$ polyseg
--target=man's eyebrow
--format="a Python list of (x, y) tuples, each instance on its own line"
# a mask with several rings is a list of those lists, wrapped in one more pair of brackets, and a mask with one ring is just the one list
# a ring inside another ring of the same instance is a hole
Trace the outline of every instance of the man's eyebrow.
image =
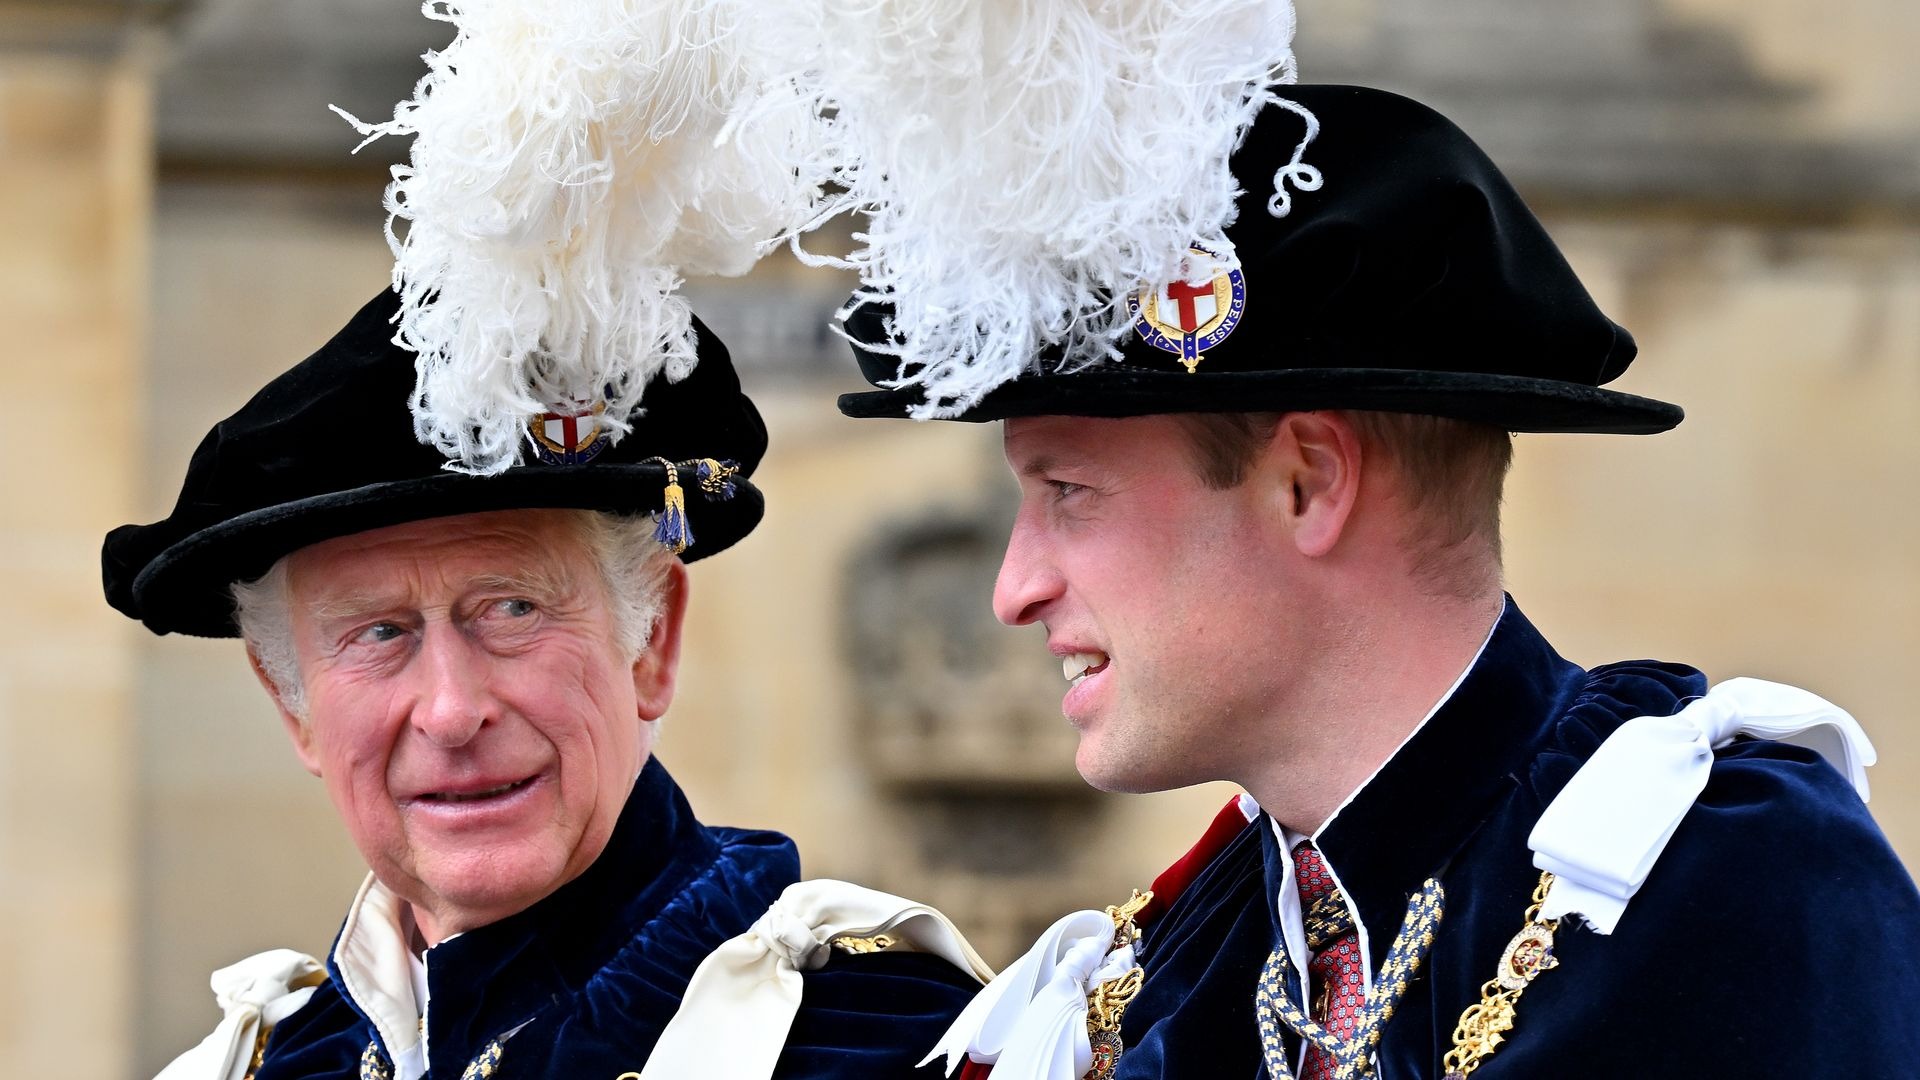
[[(507, 593), (551, 601), (570, 595), (575, 588), (572, 574), (545, 570), (531, 570), (508, 574), (482, 574), (464, 581), (462, 592)], [(365, 591), (347, 591), (313, 601), (308, 609), (314, 618), (325, 620), (348, 620), (407, 606), (410, 602), (404, 593)]]
[(548, 599), (561, 597), (570, 594), (576, 586), (570, 573), (541, 569), (508, 574), (487, 574), (474, 577), (466, 583), (466, 592), (513, 593)]
[(391, 593), (378, 593), (367, 591), (349, 591), (314, 600), (308, 606), (309, 613), (317, 620), (350, 620), (380, 611), (393, 609), (402, 605), (404, 601), (400, 595)]
[(1021, 474), (1027, 476), (1039, 476), (1055, 470), (1060, 466), (1061, 460), (1057, 455), (1049, 454), (1040, 454), (1028, 460), (1020, 469)]

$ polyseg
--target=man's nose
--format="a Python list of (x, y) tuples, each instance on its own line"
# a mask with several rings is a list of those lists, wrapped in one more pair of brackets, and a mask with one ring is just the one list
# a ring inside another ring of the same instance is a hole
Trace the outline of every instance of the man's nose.
[(1008, 626), (1025, 625), (1043, 618), (1045, 606), (1062, 595), (1065, 584), (1055, 565), (1043, 535), (1033, 522), (1029, 508), (1023, 505), (1014, 523), (996, 581), (993, 600), (995, 616)]
[(420, 696), (411, 718), (412, 725), (436, 745), (446, 749), (462, 746), (471, 741), (488, 721), (496, 719), (498, 704), (489, 687), (491, 659), (481, 648), (456, 629), (443, 625), (428, 625), (416, 661), (423, 681)]

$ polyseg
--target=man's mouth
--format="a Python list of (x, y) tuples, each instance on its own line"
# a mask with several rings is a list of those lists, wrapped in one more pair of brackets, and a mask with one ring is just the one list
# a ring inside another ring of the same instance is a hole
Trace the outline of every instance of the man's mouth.
[(1077, 652), (1066, 655), (1062, 661), (1063, 675), (1071, 683), (1076, 685), (1086, 677), (1104, 671), (1109, 663), (1109, 657), (1101, 652)]
[(509, 782), (485, 789), (459, 792), (427, 792), (416, 797), (421, 801), (437, 803), (452, 804), (471, 802), (494, 798), (509, 794), (532, 783), (536, 777), (528, 777), (523, 779)]

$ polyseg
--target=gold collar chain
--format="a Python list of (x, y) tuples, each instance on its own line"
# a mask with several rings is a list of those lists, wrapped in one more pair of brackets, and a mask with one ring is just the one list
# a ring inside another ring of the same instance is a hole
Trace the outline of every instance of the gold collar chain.
[[(1120, 1032), (1124, 1012), (1139, 990), (1143, 979), (1143, 969), (1137, 964), (1119, 977), (1103, 982), (1089, 998), (1087, 1024), (1089, 1039), (1093, 1053), (1093, 1064), (1082, 1080), (1111, 1080), (1124, 1047)], [(1106, 914), (1113, 920), (1115, 929), (1111, 947), (1116, 949), (1137, 943), (1141, 935), (1134, 919), (1152, 898), (1153, 893), (1136, 891), (1124, 904), (1106, 907)]]
[(1543, 871), (1525, 915), (1525, 926), (1509, 942), (1501, 957), (1496, 977), (1481, 986), (1482, 999), (1463, 1011), (1452, 1034), (1453, 1047), (1444, 1058), (1445, 1080), (1464, 1080), (1505, 1041), (1505, 1034), (1514, 1027), (1517, 1003), (1524, 991), (1539, 974), (1560, 964), (1553, 955), (1554, 935), (1559, 926), (1560, 919), (1542, 921), (1538, 914), (1555, 876)]

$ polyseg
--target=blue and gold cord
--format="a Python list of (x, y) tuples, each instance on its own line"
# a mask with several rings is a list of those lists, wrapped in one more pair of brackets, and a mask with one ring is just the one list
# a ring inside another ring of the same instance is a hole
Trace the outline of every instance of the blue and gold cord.
[[(1256, 1011), (1269, 1080), (1293, 1080), (1294, 1073), (1288, 1060), (1281, 1023), (1333, 1057), (1337, 1080), (1354, 1080), (1372, 1075), (1372, 1055), (1379, 1045), (1385, 1025), (1404, 996), (1432, 942), (1444, 908), (1444, 890), (1436, 879), (1428, 879), (1411, 899), (1401, 927), (1367, 995), (1366, 1003), (1352, 1039), (1343, 1040), (1310, 1017), (1286, 990), (1293, 968), (1283, 940), (1271, 953), (1262, 971), (1256, 993)], [(1324, 902), (1315, 904), (1308, 914), (1309, 943), (1326, 944), (1351, 929), (1351, 917), (1334, 915)], [(1338, 904), (1340, 912), (1346, 913), (1344, 901)]]

